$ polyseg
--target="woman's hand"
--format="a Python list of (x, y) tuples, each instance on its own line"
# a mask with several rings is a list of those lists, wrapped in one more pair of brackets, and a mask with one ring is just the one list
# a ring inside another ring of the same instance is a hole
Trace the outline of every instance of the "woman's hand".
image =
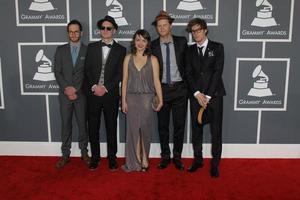
[(126, 101), (124, 102), (122, 102), (122, 112), (126, 114), (127, 114), (128, 110), (128, 106)]
[(161, 107), (162, 109), (163, 103), (162, 101), (158, 101), (160, 102), (158, 103), (156, 108), (153, 109), (157, 112), (160, 111)]

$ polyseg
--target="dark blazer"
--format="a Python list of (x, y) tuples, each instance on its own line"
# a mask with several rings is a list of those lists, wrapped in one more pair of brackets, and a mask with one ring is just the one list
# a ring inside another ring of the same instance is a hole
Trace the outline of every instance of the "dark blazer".
[(212, 97), (223, 96), (226, 94), (222, 78), (223, 67), (224, 63), (224, 46), (220, 43), (214, 42), (209, 40), (204, 56), (201, 59), (198, 54), (197, 45), (195, 44), (190, 46), (187, 51), (186, 58), (186, 75), (189, 88), (193, 95), (197, 90), (201, 92)]
[[(185, 78), (185, 71), (184, 69), (185, 65), (184, 61), (185, 57), (185, 53), (187, 48), (187, 41), (185, 37), (176, 36), (172, 36), (173, 38), (174, 45), (176, 57), (176, 61), (179, 69), (180, 74), (184, 82)], [(158, 58), (160, 69), (160, 80), (162, 80), (163, 68), (163, 62), (161, 48), (160, 43), (160, 39), (158, 38), (151, 42), (151, 46), (152, 54), (156, 56)]]
[[(108, 57), (106, 62), (104, 76), (104, 85), (110, 94), (119, 94), (119, 83), (122, 78), (122, 71), (123, 61), (126, 54), (126, 48), (122, 46), (115, 41), (114, 41)], [(91, 89), (93, 85), (97, 85), (100, 77), (102, 66), (102, 50), (101, 41), (91, 43), (88, 45), (86, 57), (85, 68), (86, 82), (87, 86), (86, 89), (88, 95), (93, 95)]]
[(87, 47), (87, 46), (81, 43), (81, 44), (77, 59), (74, 68), (73, 66), (70, 45), (70, 43), (64, 45), (58, 46), (55, 54), (54, 67), (54, 71), (56, 79), (57, 82), (60, 87), (60, 94), (63, 94), (64, 90), (67, 86), (71, 86), (75, 87), (77, 91), (77, 95), (80, 95), (82, 92), (82, 86), (84, 78), (84, 68), (85, 58)]

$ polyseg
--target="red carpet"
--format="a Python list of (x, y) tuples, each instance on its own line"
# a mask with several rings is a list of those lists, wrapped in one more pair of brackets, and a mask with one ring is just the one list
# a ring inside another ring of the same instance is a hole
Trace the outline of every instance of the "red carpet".
[[(38, 200), (83, 200), (124, 199), (128, 200), (135, 199), (150, 200), (161, 199), (172, 200), (177, 199), (190, 200), (194, 199), (201, 200), (219, 199), (238, 200), (278, 200), (295, 200), (300, 199), (300, 159), (223, 159), (220, 168), (221, 176), (217, 179), (212, 179), (209, 174), (210, 165), (208, 159), (205, 160), (205, 167), (194, 173), (190, 174), (185, 171), (182, 172), (175, 169), (174, 164), (163, 170), (156, 169), (159, 159), (151, 159), (150, 171), (144, 173), (140, 172), (126, 173), (119, 169), (116, 173), (108, 171), (108, 164), (106, 159), (102, 159), (99, 168), (93, 172), (89, 171), (82, 161), (78, 158), (72, 158), (70, 163), (61, 170), (54, 169), (58, 157), (22, 157), (0, 156), (0, 200), (29, 200), (33, 199)], [(183, 159), (185, 166), (189, 166), (193, 160), (190, 159)], [(123, 164), (124, 159), (118, 159), (119, 164)]]

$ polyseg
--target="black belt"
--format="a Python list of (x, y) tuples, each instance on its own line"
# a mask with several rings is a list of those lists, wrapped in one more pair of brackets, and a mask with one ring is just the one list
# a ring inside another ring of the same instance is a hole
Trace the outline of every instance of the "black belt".
[(181, 81), (177, 81), (179, 82), (173, 82), (169, 84), (165, 83), (162, 83), (162, 86), (172, 87), (176, 87), (181, 85), (185, 82)]

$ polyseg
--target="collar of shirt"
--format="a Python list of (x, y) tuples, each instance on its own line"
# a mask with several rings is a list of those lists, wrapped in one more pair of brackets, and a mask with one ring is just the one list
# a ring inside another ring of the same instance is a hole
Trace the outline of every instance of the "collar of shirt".
[(160, 40), (160, 45), (164, 45), (166, 43), (173, 43), (173, 38), (171, 36), (170, 40), (166, 41), (168, 40), (162, 41), (164, 40)]
[[(101, 41), (101, 42), (109, 45), (113, 45), (114, 41), (113, 39), (111, 42), (107, 43), (102, 40)], [(101, 46), (104, 47), (109, 48), (106, 46)]]
[[(106, 46), (102, 46), (102, 48), (104, 59), (106, 59), (110, 51), (110, 48)], [(106, 44), (110, 44), (113, 45), (113, 41), (114, 43), (113, 39), (110, 43), (106, 43)], [(103, 42), (102, 40), (101, 42)]]
[(201, 48), (202, 47), (203, 47), (202, 52), (204, 56), (205, 54), (205, 53), (208, 43), (208, 39), (206, 38), (205, 40), (201, 45), (197, 43), (197, 47)]
[(72, 51), (72, 47), (77, 47), (77, 53), (79, 49), (80, 49), (81, 43), (82, 42), (73, 43), (75, 42), (70, 42), (70, 47)]

